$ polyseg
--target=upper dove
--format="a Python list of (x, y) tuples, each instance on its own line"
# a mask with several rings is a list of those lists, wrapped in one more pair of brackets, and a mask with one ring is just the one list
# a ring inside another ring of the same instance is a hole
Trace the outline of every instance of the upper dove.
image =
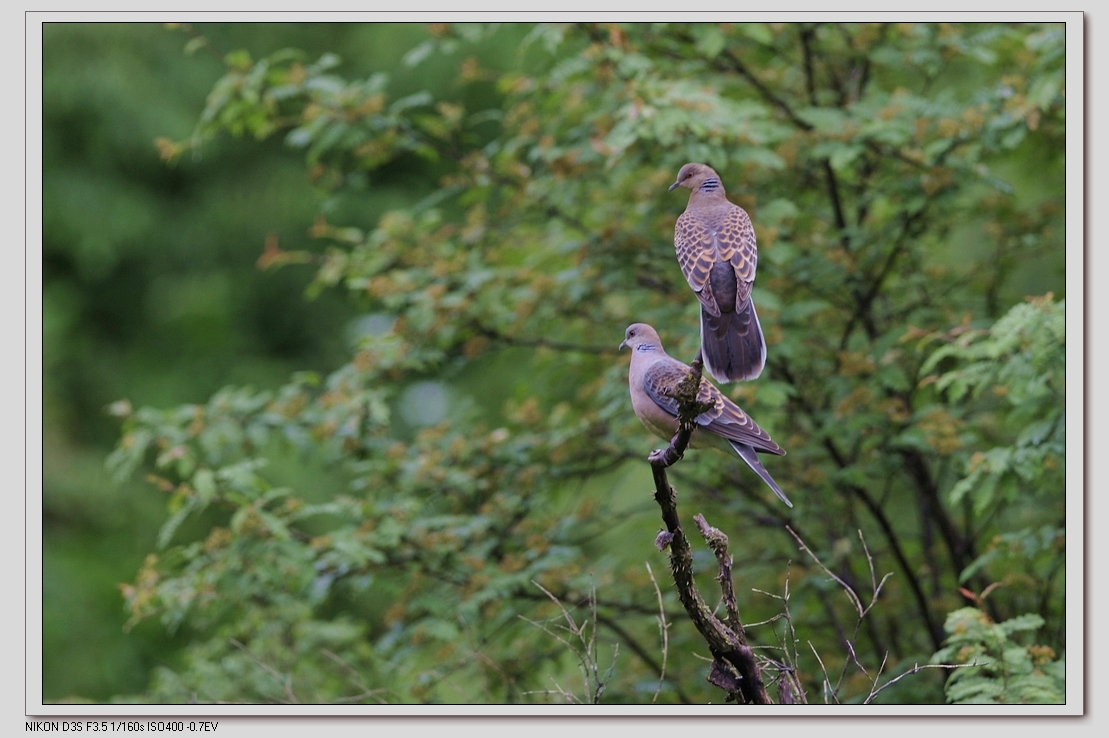
[(718, 174), (706, 164), (688, 163), (682, 167), (670, 191), (678, 187), (688, 188), (691, 192), (687, 207), (675, 224), (674, 241), (677, 258), (684, 275), (701, 303), (701, 345), (705, 369), (717, 381), (725, 382), (754, 379), (760, 375), (766, 360), (766, 345), (752, 297), (757, 261), (756, 239), (751, 220), (746, 211), (728, 200)]

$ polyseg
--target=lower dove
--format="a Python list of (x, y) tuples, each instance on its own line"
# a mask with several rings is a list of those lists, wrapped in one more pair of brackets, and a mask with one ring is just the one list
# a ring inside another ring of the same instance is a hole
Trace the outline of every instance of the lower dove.
[[(667, 354), (663, 348), (658, 334), (649, 324), (635, 323), (628, 327), (620, 348), (629, 347), (632, 353), (629, 371), (629, 386), (633, 410), (646, 428), (659, 437), (668, 440), (678, 431), (679, 404), (674, 396), (680, 383), (692, 371), (690, 367)], [(792, 504), (760, 461), (756, 452), (784, 455), (785, 451), (740, 408), (706, 379), (702, 377), (697, 398), (699, 402), (711, 404), (710, 408), (695, 418), (696, 427), (690, 439), (690, 448), (714, 447), (725, 451), (734, 450), (788, 507)]]

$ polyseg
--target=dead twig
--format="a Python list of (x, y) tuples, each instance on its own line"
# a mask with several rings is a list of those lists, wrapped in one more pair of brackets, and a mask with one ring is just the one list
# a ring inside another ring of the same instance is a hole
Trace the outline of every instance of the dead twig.
[[(614, 646), (611, 666), (603, 676), (599, 669), (599, 655), (596, 638), (597, 628), (597, 616), (595, 591), (591, 589), (589, 600), (591, 619), (585, 620), (578, 624), (556, 596), (537, 582), (531, 582), (558, 606), (566, 625), (560, 627), (572, 635), (577, 644), (571, 642), (543, 624), (521, 616), (523, 620), (539, 628), (562, 643), (574, 653), (578, 660), (588, 700), (591, 704), (600, 704), (602, 696), (613, 671), (619, 648), (618, 643)], [(555, 683), (556, 691), (536, 692), (544, 694), (558, 694), (572, 702), (583, 703), (587, 700), (579, 699)]]
[[(946, 669), (963, 668), (980, 665), (976, 659), (973, 663), (963, 664), (914, 664), (914, 667), (899, 675), (877, 689), (873, 689), (863, 704), (870, 704), (877, 695), (891, 685), (912, 674), (915, 674), (925, 669)], [(875, 676), (875, 684), (878, 677)]]
[(281, 701), (285, 704), (299, 704), (299, 701), (292, 689), (292, 676), (282, 674), (275, 669), (258, 658), (251, 652), (249, 648), (235, 638), (229, 638), (229, 643), (237, 648), (241, 649), (253, 662), (277, 680), (284, 690), (287, 700)]
[(658, 622), (662, 641), (662, 663), (660, 671), (659, 682), (658, 687), (652, 697), (652, 703), (656, 702), (664, 682), (668, 653), (668, 635), (669, 623), (667, 623), (665, 611), (663, 603), (662, 594), (649, 563), (646, 563), (646, 567), (655, 590), (659, 608)]
[(344, 703), (348, 703), (359, 702), (367, 698), (373, 698), (380, 704), (389, 704), (386, 700), (377, 695), (389, 691), (383, 688), (375, 689), (371, 689), (364, 683), (359, 672), (353, 667), (332, 651), (326, 648), (321, 648), (321, 653), (328, 658), (338, 664), (350, 673), (356, 685), (363, 690), (360, 694), (344, 697), (336, 698), (335, 702)]

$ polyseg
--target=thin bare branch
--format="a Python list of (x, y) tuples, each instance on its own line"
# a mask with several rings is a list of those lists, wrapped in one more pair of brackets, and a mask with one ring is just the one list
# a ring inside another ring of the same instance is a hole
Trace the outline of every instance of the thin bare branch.
[[(850, 654), (851, 662), (857, 666), (863, 674), (869, 677), (869, 674), (863, 665), (859, 662), (853, 645), (851, 641), (846, 641), (845, 644), (847, 647)], [(841, 683), (843, 678), (841, 674)], [(837, 691), (839, 687), (837, 683)], [(846, 671), (845, 667), (844, 671)]]
[(828, 704), (829, 695), (839, 705), (838, 697), (835, 692), (831, 687), (830, 680), (825, 666), (819, 654), (816, 650), (811, 641), (807, 641), (810, 648), (820, 664), (822, 672), (824, 675), (822, 692), (824, 692), (825, 704)]
[[(599, 656), (596, 638), (598, 614), (597, 616), (595, 591), (591, 589), (589, 600), (591, 619), (578, 624), (556, 596), (533, 579), (532, 583), (546, 595), (560, 610), (567, 625), (558, 626), (573, 635), (580, 645), (576, 645), (551, 630), (545, 625), (520, 616), (524, 620), (539, 628), (562, 643), (577, 656), (584, 683), (584, 688), (592, 704), (599, 704), (608, 680), (612, 673), (618, 653), (618, 643), (614, 648), (611, 665), (603, 677), (599, 672)], [(591, 622), (592, 628), (588, 629)]]
[(350, 673), (356, 685), (363, 690), (361, 694), (336, 698), (335, 702), (347, 703), (359, 702), (367, 698), (373, 698), (380, 704), (388, 704), (387, 700), (383, 699), (377, 695), (390, 691), (384, 688), (371, 689), (365, 684), (359, 672), (352, 666), (332, 651), (326, 648), (321, 648), (321, 653), (328, 658), (338, 664)]
[(652, 698), (652, 703), (656, 702), (661, 690), (665, 677), (665, 673), (668, 655), (668, 633), (669, 625), (666, 620), (666, 615), (660, 588), (654, 576), (649, 562), (645, 562), (652, 584), (654, 588), (659, 606), (659, 613), (658, 620), (660, 632), (662, 640), (662, 662), (659, 679), (659, 683)]
[(229, 643), (245, 652), (253, 662), (277, 680), (282, 687), (288, 700), (283, 704), (299, 704), (299, 701), (292, 689), (292, 676), (279, 673), (278, 671), (258, 658), (251, 652), (249, 648), (235, 638), (229, 638)]
[(787, 525), (786, 529), (795, 539), (798, 543), (802, 551), (808, 554), (812, 559), (825, 573), (842, 586), (854, 605), (860, 618), (866, 613), (860, 599), (851, 587), (822, 563), (811, 550), (807, 547), (799, 536)]
[(923, 665), (915, 664), (913, 668), (892, 679), (881, 687), (876, 690), (872, 691), (863, 704), (870, 704), (877, 695), (888, 687), (897, 682), (908, 675), (915, 674), (925, 669), (947, 669), (964, 668), (979, 665), (976, 659), (974, 662), (966, 664), (927, 664)]

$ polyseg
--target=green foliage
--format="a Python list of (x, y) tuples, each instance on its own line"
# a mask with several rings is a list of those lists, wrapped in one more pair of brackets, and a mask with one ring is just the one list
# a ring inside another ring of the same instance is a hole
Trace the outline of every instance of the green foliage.
[[(165, 501), (148, 493), (140, 476), (124, 486), (113, 484), (102, 463), (118, 438), (118, 422), (103, 409), (124, 394), (137, 405), (167, 406), (210, 395), (228, 382), (279, 383), (293, 370), (334, 367), (346, 353), (341, 330), (351, 308), (333, 293), (311, 303), (288, 297), (303, 290), (308, 270), (263, 274), (254, 265), (265, 233), (279, 233), (283, 245), (297, 244), (316, 207), (294, 157), (278, 151), (266, 155), (222, 146), (220, 156), (167, 168), (152, 143), (159, 136), (187, 136), (220, 64), (205, 55), (185, 57), (180, 38), (159, 24), (49, 23), (43, 25), (42, 85), (43, 455), (43, 694), (46, 700), (81, 698), (95, 701), (145, 688), (152, 665), (170, 660), (184, 639), (168, 637), (155, 621), (124, 634), (117, 583), (130, 579), (154, 545)], [(266, 44), (276, 31), (272, 26), (243, 27), (235, 43)], [(327, 44), (345, 50), (344, 34), (331, 33)], [(313, 33), (300, 32), (297, 41), (312, 46)], [(186, 532), (206, 522), (194, 519), (185, 523)]]
[(949, 403), (957, 405), (968, 393), (979, 401), (987, 391), (1000, 398), (996, 424), (984, 432), (1016, 429), (1014, 444), (977, 452), (968, 460), (968, 474), (953, 487), (949, 495), (953, 505), (969, 495), (975, 514), (981, 516), (999, 496), (1011, 502), (1017, 494), (1041, 494), (1060, 502), (1064, 479), (1065, 437), (1065, 301), (1052, 302), (1050, 294), (1013, 308), (988, 331), (968, 331), (934, 353), (921, 369), (927, 372), (950, 357), (964, 365), (937, 378), (936, 388), (945, 394)]
[[(963, 506), (975, 521), (994, 520), (999, 533), (988, 544), (986, 550), (960, 574), (962, 583), (983, 569), (994, 571), (998, 582), (1023, 588), (1037, 581), (1048, 585), (1061, 570), (1065, 559), (1065, 301), (1053, 301), (1050, 294), (1015, 306), (988, 330), (961, 332), (931, 355), (923, 371), (954, 361), (957, 367), (932, 378), (948, 403), (976, 421), (971, 427), (981, 438), (965, 461), (965, 474), (949, 491), (950, 504)], [(1005, 515), (1019, 499), (1040, 498), (1037, 505), (1019, 505), (1015, 514)], [(1019, 525), (1016, 530), (1005, 530), (1008, 524)]]
[[(158, 549), (124, 593), (133, 623), (156, 617), (194, 632), (181, 665), (161, 671), (144, 700), (510, 702), (564, 698), (578, 667), (574, 655), (531, 622), (596, 620), (585, 652), (622, 654), (603, 681), (587, 673), (581, 692), (620, 702), (659, 701), (704, 702), (717, 699), (671, 588), (661, 581), (663, 615), (671, 624), (662, 679), (656, 596), (642, 562), (656, 557), (645, 434), (628, 407), (624, 362), (614, 349), (627, 324), (642, 320), (658, 328), (670, 353), (690, 359), (697, 350), (696, 306), (673, 260), (672, 227), (685, 202), (666, 188), (685, 161), (709, 162), (754, 221), (762, 258), (755, 293), (771, 356), (759, 381), (724, 388), (790, 452), (770, 469), (797, 505), (789, 512), (736, 459), (695, 451), (671, 471), (684, 516), (700, 511), (733, 539), (739, 592), (778, 591), (797, 548), (786, 522), (829, 569), (793, 562), (789, 616), (812, 649), (798, 649), (773, 597), (749, 594), (739, 602), (753, 642), (770, 659), (790, 655), (803, 689), (820, 689), (836, 669), (845, 675), (827, 699), (862, 699), (876, 686), (858, 662), (909, 664), (941, 649), (940, 615), (959, 605), (959, 584), (986, 590), (982, 545), (1055, 507), (1053, 477), (1033, 473), (1034, 460), (1064, 459), (1056, 345), (1062, 319), (1050, 310), (1003, 319), (981, 342), (967, 338), (928, 358), (919, 339), (992, 321), (997, 304), (1015, 303), (1012, 263), (1057, 257), (1062, 158), (1036, 163), (1037, 200), (1025, 204), (1021, 163), (1063, 147), (1061, 38), (1052, 25), (663, 24), (496, 27), (433, 24), (406, 60), (413, 66), (463, 56), (450, 92), (396, 94), (388, 74), (348, 79), (334, 55), (230, 53), (191, 138), (161, 145), (170, 161), (199, 155), (224, 133), (280, 141), (298, 152), (321, 201), (309, 250), (267, 246), (259, 264), (317, 263), (311, 295), (343, 290), (362, 313), (348, 364), (267, 390), (227, 387), (202, 404), (163, 410), (118, 405), (124, 433), (109, 463), (122, 478), (145, 466), (170, 502)], [(847, 651), (841, 622), (861, 616), (832, 589), (826, 570), (854, 589), (872, 577), (855, 531), (864, 531), (878, 573), (894, 572)], [(366, 223), (346, 214), (398, 171), (432, 189)], [(329, 465), (347, 480), (346, 490), (296, 488), (267, 469), (286, 454)], [(515, 63), (494, 71), (469, 52), (523, 35)], [(939, 700), (938, 685), (924, 675), (899, 683), (901, 701)], [(1050, 576), (1040, 582), (1044, 620), (1059, 621), (1061, 597)], [(983, 386), (1008, 386), (1014, 405), (1001, 412)], [(1008, 414), (1034, 429), (1002, 443)], [(989, 466), (974, 460), (1004, 446), (1012, 456)], [(1061, 291), (1056, 260), (1038, 286)], [(992, 170), (1001, 161), (1021, 173), (1009, 183)], [(950, 360), (969, 364), (937, 378), (928, 374)], [(1005, 613), (1018, 601), (998, 596), (989, 605)], [(1037, 217), (1008, 219), (1020, 207)]]
[(1065, 703), (1065, 655), (1061, 653), (1057, 659), (1052, 647), (1041, 645), (1020, 646), (1014, 634), (1039, 630), (1045, 621), (1036, 614), (1022, 615), (1000, 623), (993, 623), (987, 615), (978, 609), (967, 607), (950, 613), (945, 623), (945, 629), (950, 635), (942, 649), (933, 657), (935, 663), (964, 664), (968, 667), (954, 669), (945, 686), (947, 701), (956, 704), (996, 704)]
[[(102, 463), (118, 438), (118, 422), (103, 409), (124, 394), (136, 405), (166, 407), (208, 396), (230, 382), (272, 388), (295, 370), (331, 370), (350, 356), (345, 326), (355, 311), (342, 295), (330, 291), (309, 302), (298, 297), (311, 277), (311, 266), (264, 272), (255, 266), (264, 241), (301, 249), (318, 203), (294, 153), (276, 145), (245, 147), (216, 142), (203, 158), (190, 156), (166, 167), (158, 145), (188, 135), (222, 66), (223, 48), (280, 49), (293, 41), (315, 57), (325, 49), (352, 58), (363, 68), (394, 70), (395, 88), (434, 89), (436, 80), (417, 78), (399, 62), (402, 51), (424, 35), (419, 26), (331, 24), (202, 24), (182, 52), (182, 38), (161, 24), (49, 23), (43, 27), (43, 525), (43, 692), (46, 699), (101, 699), (144, 688), (154, 664), (170, 662), (187, 637), (184, 631), (169, 639), (155, 620), (124, 633), (117, 583), (130, 579), (154, 546), (166, 500), (146, 493), (141, 474), (124, 486), (113, 484)], [(345, 481), (301, 459), (281, 455), (267, 469), (295, 486), (334, 486)], [(216, 519), (209, 513), (183, 521), (180, 535), (194, 536)], [(360, 211), (372, 220), (386, 203), (402, 203), (393, 190)], [(418, 201), (421, 192), (408, 189), (404, 195)]]
[[(988, 416), (973, 426), (985, 441), (1004, 444), (973, 452), (966, 461), (966, 473), (949, 492), (951, 505), (963, 505), (977, 525), (990, 519), (999, 532), (959, 576), (961, 584), (986, 571), (994, 582), (982, 594), (983, 599), (998, 587), (1015, 591), (1010, 597), (1014, 608), (1035, 607), (1045, 615), (1053, 611), (1062, 619), (1061, 599), (1052, 592), (1065, 564), (1065, 301), (1054, 301), (1051, 294), (1015, 306), (988, 330), (968, 330), (947, 338), (951, 342), (935, 351), (923, 367), (923, 371), (954, 361), (957, 367), (933, 378), (949, 404)], [(979, 663), (983, 666), (953, 671), (945, 687), (949, 702), (1025, 703), (1065, 701), (1063, 660), (1053, 661), (1054, 649), (1045, 645), (1022, 648), (1008, 639), (1016, 631), (1039, 631), (1062, 642), (1039, 614), (1026, 614), (995, 625), (986, 613), (966, 607), (949, 614), (945, 628), (951, 636), (933, 658), (936, 663)], [(1037, 505), (1014, 505), (1021, 500), (1038, 499)]]

